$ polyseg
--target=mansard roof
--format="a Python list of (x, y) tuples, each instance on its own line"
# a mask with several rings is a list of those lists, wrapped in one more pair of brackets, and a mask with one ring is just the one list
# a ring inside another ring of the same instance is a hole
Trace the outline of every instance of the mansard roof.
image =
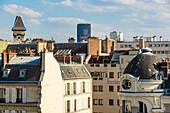
[(12, 27), (12, 31), (26, 31), (26, 27), (25, 27), (23, 22), (21, 16), (16, 16), (15, 23), (14, 21), (14, 26)]
[(80, 79), (89, 79), (90, 78), (90, 74), (89, 73), (85, 67), (86, 66), (84, 66), (80, 64), (70, 64), (66, 65), (68, 64), (62, 64), (64, 65), (60, 64), (60, 66), (62, 77), (64, 80)]
[(54, 46), (54, 51), (53, 49), (54, 54), (59, 50), (71, 50), (71, 54), (74, 55), (80, 53), (88, 54), (87, 53), (87, 43), (55, 43)]
[[(3, 82), (7, 83), (20, 82), (26, 81), (24, 82), (31, 82), (29, 83), (35, 82), (40, 80), (41, 70), (40, 72), (41, 67), (40, 62), (40, 57), (21, 56), (17, 56), (13, 58), (12, 58), (9, 63), (6, 64), (5, 67), (0, 70), (1, 71), (0, 74), (0, 83), (5, 83)], [(25, 72), (26, 72), (24, 77), (20, 77), (20, 70), (25, 70)], [(9, 72), (7, 77), (5, 77), (3, 76), (3, 72), (4, 70), (8, 70)]]

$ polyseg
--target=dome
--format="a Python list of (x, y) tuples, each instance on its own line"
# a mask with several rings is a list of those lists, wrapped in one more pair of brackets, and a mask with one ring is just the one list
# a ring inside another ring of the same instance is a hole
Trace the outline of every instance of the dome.
[(155, 70), (156, 71), (154, 67), (155, 63), (157, 63), (156, 56), (150, 52), (153, 51), (149, 48), (145, 48), (141, 50), (142, 52), (132, 59), (125, 69), (124, 74), (131, 74), (131, 75), (136, 77), (140, 77), (140, 79), (154, 79), (155, 75), (154, 77)]

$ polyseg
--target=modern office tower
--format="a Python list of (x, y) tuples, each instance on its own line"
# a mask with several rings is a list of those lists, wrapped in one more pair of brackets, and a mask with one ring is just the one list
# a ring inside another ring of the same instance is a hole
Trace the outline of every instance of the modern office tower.
[(77, 27), (77, 42), (80, 42), (87, 41), (87, 39), (90, 35), (91, 37), (91, 25), (89, 24), (78, 24)]

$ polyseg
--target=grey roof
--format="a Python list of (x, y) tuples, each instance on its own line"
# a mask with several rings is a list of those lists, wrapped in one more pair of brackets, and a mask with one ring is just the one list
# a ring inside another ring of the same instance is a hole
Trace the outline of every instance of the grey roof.
[(32, 43), (28, 44), (8, 44), (7, 48), (7, 52), (8, 50), (13, 51), (14, 51), (19, 54), (23, 54), (24, 53), (29, 49), (34, 53), (38, 52), (37, 51), (37, 44), (35, 43)]
[[(10, 63), (7, 63), (5, 67), (0, 70), (1, 71), (0, 76), (0, 83), (3, 82), (3, 83), (5, 82), (16, 81), (14, 82), (19, 81), (39, 81), (41, 72), (40, 69), (41, 69), (40, 62), (40, 57), (16, 57), (12, 59), (11, 59)], [(26, 70), (26, 72), (25, 77), (19, 77), (20, 75), (20, 70), (23, 70), (21, 69)], [(9, 70), (9, 72), (8, 77), (4, 77), (3, 75), (3, 71), (5, 70)]]
[(54, 54), (59, 50), (67, 50), (65, 49), (70, 50), (71, 50), (71, 54), (74, 55), (72, 54), (83, 53), (87, 54), (87, 43), (55, 43), (54, 46), (54, 51), (53, 49)]
[(21, 16), (16, 16), (15, 23), (14, 21), (14, 26), (12, 27), (12, 31), (19, 31), (17, 30), (22, 31), (26, 31), (26, 27), (25, 27), (23, 22)]
[(143, 52), (139, 54), (131, 60), (131, 61), (127, 66), (124, 72), (124, 74), (131, 74), (131, 75), (136, 77), (140, 77), (140, 79), (150, 79), (154, 78), (154, 74), (155, 70), (153, 63), (154, 64), (158, 62), (156, 59), (156, 56), (155, 55), (151, 53), (149, 49), (143, 49)]
[(40, 64), (40, 57), (38, 56), (32, 56), (34, 57), (30, 56), (19, 56), (15, 57), (12, 59), (11, 60), (8, 64), (13, 65), (18, 65), (22, 64), (29, 65), (36, 65)]
[(88, 72), (84, 66), (79, 64), (71, 65), (63, 65), (65, 64), (61, 65), (60, 63), (61, 74), (62, 72), (62, 77), (64, 80), (77, 79), (85, 79), (90, 78), (89, 72)]

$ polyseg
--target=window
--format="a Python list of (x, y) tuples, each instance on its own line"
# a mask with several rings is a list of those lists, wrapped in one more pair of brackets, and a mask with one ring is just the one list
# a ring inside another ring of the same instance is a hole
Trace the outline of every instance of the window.
[(64, 70), (61, 70), (62, 74), (65, 74)]
[(67, 83), (67, 94), (70, 95), (70, 83)]
[(114, 105), (114, 100), (113, 99), (109, 99), (109, 105)]
[(0, 102), (4, 103), (5, 102), (6, 90), (5, 88), (0, 88)]
[(70, 100), (67, 100), (67, 112), (70, 112)]
[(26, 69), (20, 69), (19, 72), (19, 76), (20, 78), (24, 78), (26, 74)]
[(81, 73), (79, 69), (76, 69), (77, 73), (81, 74), (79, 73)]
[(142, 103), (144, 102), (139, 102), (139, 112), (142, 113), (147, 113), (147, 108), (146, 104)]
[(100, 71), (99, 80), (103, 80), (103, 76), (102, 75)]
[(118, 79), (119, 79), (122, 73), (123, 72), (118, 72)]
[(73, 85), (73, 93), (76, 94), (76, 82), (74, 82)]
[(9, 73), (10, 73), (10, 69), (4, 69), (3, 72), (3, 76), (1, 77), (8, 77)]
[(90, 97), (88, 97), (88, 108), (90, 108)]
[(114, 92), (114, 86), (109, 86), (109, 92)]
[(0, 113), (5, 113), (5, 110), (0, 110)]
[(120, 88), (120, 86), (117, 86), (117, 92), (119, 92)]
[(125, 59), (121, 58), (121, 64), (124, 64), (124, 60)]
[(103, 92), (103, 86), (99, 85), (99, 92)]
[(85, 82), (82, 82), (83, 86), (83, 93), (85, 93)]
[(111, 67), (116, 67), (116, 64), (113, 64), (112, 62)]
[(23, 102), (22, 101), (22, 89), (21, 88), (17, 88), (16, 91), (17, 91), (16, 95), (17, 94), (16, 102), (19, 103)]
[(114, 78), (114, 72), (109, 72), (109, 78)]
[(72, 74), (72, 71), (69, 69), (67, 69), (68, 73), (71, 74)]
[(120, 106), (120, 102), (118, 98), (117, 101), (117, 106)]
[(77, 103), (75, 98), (74, 103), (74, 111), (78, 110), (77, 109)]
[(99, 105), (103, 105), (103, 99), (99, 99), (98, 102), (99, 100)]
[(169, 47), (169, 44), (165, 44), (165, 47)]
[(99, 91), (97, 89), (97, 85), (93, 85), (93, 91), (95, 92)]
[(139, 44), (136, 44), (136, 47), (139, 47)]
[(152, 47), (152, 44), (149, 44), (149, 47)]
[(123, 45), (120, 45), (120, 48), (123, 48)]
[(97, 99), (93, 99), (93, 105), (98, 105), (98, 100)]
[(15, 111), (15, 113), (22, 113), (22, 111), (17, 111), (19, 110)]

